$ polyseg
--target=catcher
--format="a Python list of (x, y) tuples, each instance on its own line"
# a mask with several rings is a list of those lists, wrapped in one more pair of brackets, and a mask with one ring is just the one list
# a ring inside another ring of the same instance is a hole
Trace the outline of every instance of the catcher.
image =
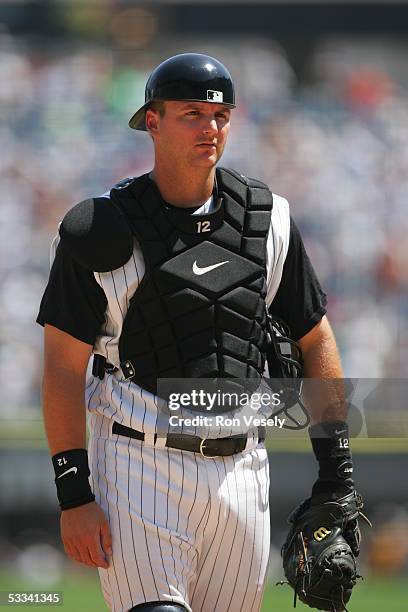
[[(266, 310), (287, 322), (303, 353), (305, 377), (341, 379), (342, 373), (334, 336), (326, 315), (325, 298), (285, 199), (271, 192), (265, 184), (216, 165), (226, 145), (235, 98), (232, 76), (220, 61), (202, 54), (187, 53), (168, 58), (153, 71), (146, 85), (144, 105), (132, 116), (129, 127), (148, 132), (154, 146), (154, 166), (151, 172), (121, 181), (103, 195), (83, 201), (69, 210), (60, 226), (52, 268), (37, 320), (45, 329), (44, 417), (61, 510), (61, 534), (67, 556), (99, 570), (104, 599), (112, 611), (256, 612), (260, 609), (269, 552), (269, 469), (263, 428), (239, 424), (237, 429), (200, 426), (171, 432), (158, 389), (160, 378), (249, 380), (257, 385), (264, 371), (268, 335)], [(313, 491), (314, 503), (336, 476), (335, 499), (350, 493), (349, 462), (337, 459), (337, 429), (326, 445), (315, 447), (322, 456), (321, 490)], [(89, 463), (86, 445), (86, 412), (89, 416)], [(344, 420), (341, 406), (328, 421)], [(342, 452), (350, 453), (345, 447), (346, 433), (341, 427)], [(92, 374), (86, 369), (92, 355)]]

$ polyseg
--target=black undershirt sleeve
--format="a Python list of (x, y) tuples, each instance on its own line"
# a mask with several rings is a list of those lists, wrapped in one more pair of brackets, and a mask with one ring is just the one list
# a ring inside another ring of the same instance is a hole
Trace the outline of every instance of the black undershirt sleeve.
[(71, 258), (60, 243), (57, 249), (55, 258), (51, 269), (48, 283), (41, 301), (37, 322), (43, 326), (49, 324), (92, 346), (104, 322), (107, 299), (102, 289), (96, 281), (94, 274), (81, 266)]
[(321, 287), (306, 251), (300, 233), (295, 223), (291, 217), (290, 222), (290, 237), (288, 251), (283, 268), (282, 278), (277, 292), (269, 310), (272, 315), (278, 317), (286, 322), (291, 332), (291, 336), (294, 340), (298, 340), (308, 333), (321, 319), (327, 311), (326, 306), (327, 298)]

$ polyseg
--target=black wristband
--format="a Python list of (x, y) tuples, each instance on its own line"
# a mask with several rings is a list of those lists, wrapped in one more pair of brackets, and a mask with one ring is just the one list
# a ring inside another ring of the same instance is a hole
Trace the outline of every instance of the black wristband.
[(72, 449), (55, 454), (52, 458), (52, 461), (55, 473), (55, 481), (57, 489), (57, 494), (61, 510), (65, 510), (83, 505), (94, 501), (95, 497), (92, 492), (88, 478), (90, 474), (88, 463), (88, 457), (86, 449)]
[(319, 476), (312, 490), (312, 498), (325, 498), (329, 497), (336, 498), (341, 497), (353, 491), (354, 489), (352, 456), (350, 446), (348, 424), (342, 421), (332, 421), (328, 422), (324, 422), (313, 425), (309, 429), (309, 433), (314, 453), (319, 464)]

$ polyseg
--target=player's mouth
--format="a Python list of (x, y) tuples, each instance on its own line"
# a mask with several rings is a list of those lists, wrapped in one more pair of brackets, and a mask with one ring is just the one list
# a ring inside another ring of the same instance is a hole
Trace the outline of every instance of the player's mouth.
[(200, 143), (196, 145), (196, 146), (205, 150), (214, 151), (216, 151), (216, 144), (214, 143)]

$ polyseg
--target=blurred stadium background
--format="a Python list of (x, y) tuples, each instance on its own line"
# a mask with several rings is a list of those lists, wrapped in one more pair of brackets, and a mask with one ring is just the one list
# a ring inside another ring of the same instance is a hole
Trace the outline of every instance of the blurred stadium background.
[[(233, 115), (233, 130), (222, 163), (266, 181), (274, 191), (287, 197), (329, 300), (329, 314), (338, 339), (346, 375), (355, 378), (408, 378), (408, 8), (406, 2), (321, 2), (261, 1), (257, 3), (218, 1), (196, 2), (96, 0), (0, 1), (0, 232), (0, 590), (25, 589), (64, 591), (63, 610), (91, 612), (105, 609), (95, 572), (66, 560), (59, 542), (57, 505), (40, 412), (42, 331), (34, 322), (48, 273), (48, 248), (63, 213), (77, 201), (103, 192), (117, 180), (149, 170), (153, 161), (149, 138), (126, 127), (129, 116), (143, 100), (145, 81), (152, 68), (168, 55), (186, 51), (201, 51), (220, 58), (229, 67), (237, 86), (238, 106)], [(354, 441), (358, 485), (375, 528), (366, 532), (360, 570), (367, 579), (357, 587), (350, 609), (364, 612), (388, 609), (397, 612), (407, 609), (408, 543), (407, 437), (398, 427), (391, 436)], [(317, 471), (314, 462), (304, 443), (277, 441), (270, 442), (272, 527), (271, 580), (265, 596), (264, 610), (290, 611), (292, 595), (288, 588), (271, 586), (281, 577), (279, 548), (286, 530), (285, 515), (307, 493)]]

